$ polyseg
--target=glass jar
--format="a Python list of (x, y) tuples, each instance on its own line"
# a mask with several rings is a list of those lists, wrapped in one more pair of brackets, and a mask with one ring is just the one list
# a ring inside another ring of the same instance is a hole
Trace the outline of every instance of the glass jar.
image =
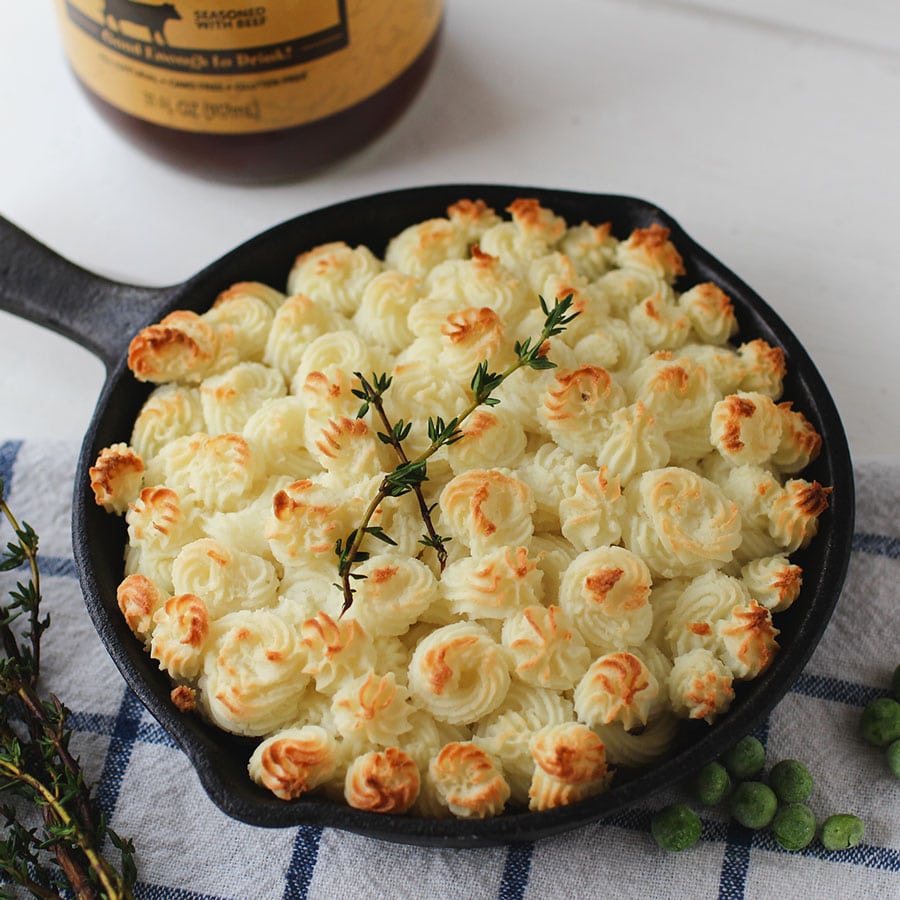
[(441, 0), (268, 0), (246, 3), (235, 0), (57, 0), (63, 42), (71, 68), (100, 112), (131, 139), (160, 158), (201, 175), (235, 181), (281, 180), (301, 176), (364, 145), (386, 129), (407, 107), (423, 83), (435, 55), (442, 17)]

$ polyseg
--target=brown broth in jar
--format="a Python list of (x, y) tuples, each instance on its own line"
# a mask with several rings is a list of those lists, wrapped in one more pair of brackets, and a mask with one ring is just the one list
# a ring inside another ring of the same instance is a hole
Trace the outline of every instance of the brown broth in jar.
[(132, 0), (57, 0), (64, 43), (75, 76), (100, 114), (130, 140), (159, 159), (203, 177), (234, 182), (266, 182), (301, 177), (364, 146), (388, 128), (413, 101), (433, 64), (441, 32), (442, 4), (436, 0), (402, 0), (398, 2), (362, 2), (358, 0), (314, 0), (298, 14), (295, 3), (273, 0), (266, 4), (227, 6), (219, 0), (177, 0), (173, 4)]

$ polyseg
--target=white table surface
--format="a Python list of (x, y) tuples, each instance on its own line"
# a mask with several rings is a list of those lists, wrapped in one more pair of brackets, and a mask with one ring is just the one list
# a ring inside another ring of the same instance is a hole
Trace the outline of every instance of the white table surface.
[[(891, 0), (758, 0), (657, 0), (457, 0), (449, 4), (443, 43), (431, 79), (403, 119), (369, 148), (310, 179), (286, 185), (250, 188), (197, 180), (149, 159), (97, 118), (66, 68), (51, 2), (5, 3), (0, 38), (0, 213), (60, 253), (91, 270), (137, 284), (162, 285), (182, 280), (258, 231), (323, 204), (382, 189), (449, 181), (490, 181), (630, 194), (652, 200), (767, 299), (806, 345), (841, 410), (854, 455), (893, 455), (900, 449), (900, 267), (897, 263), (900, 201), (900, 6)], [(0, 312), (0, 438), (79, 437), (86, 428), (103, 380), (102, 365), (86, 351), (48, 332)]]

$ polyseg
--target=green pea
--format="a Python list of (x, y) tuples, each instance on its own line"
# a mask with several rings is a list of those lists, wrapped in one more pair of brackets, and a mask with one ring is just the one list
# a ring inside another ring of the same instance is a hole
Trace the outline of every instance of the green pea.
[(762, 770), (765, 764), (765, 749), (759, 740), (751, 736), (746, 736), (739, 741), (721, 757), (721, 762), (733, 778), (741, 780), (754, 777)]
[(863, 821), (853, 814), (835, 814), (826, 819), (822, 826), (821, 839), (823, 845), (827, 850), (832, 851), (847, 849), (857, 846), (861, 842), (865, 827)]
[(900, 737), (900, 703), (888, 697), (882, 697), (870, 702), (863, 711), (860, 722), (860, 731), (864, 739), (871, 744), (878, 747), (884, 747)]
[(886, 750), (886, 757), (889, 769), (896, 778), (900, 779), (900, 739), (891, 743)]
[(699, 839), (702, 829), (700, 819), (690, 807), (684, 804), (675, 804), (658, 811), (651, 820), (651, 834), (658, 845), (665, 850), (674, 851), (680, 851), (689, 848)]
[(892, 681), (892, 694), (895, 700), (900, 701), (900, 664), (894, 670)]
[(732, 782), (726, 769), (719, 762), (710, 762), (696, 773), (688, 785), (688, 791), (695, 800), (705, 806), (714, 806), (720, 803), (731, 790)]
[(732, 817), (741, 824), (752, 829), (764, 828), (770, 824), (776, 812), (778, 805), (777, 797), (769, 786), (761, 782), (747, 781), (739, 784), (735, 789), (731, 797), (729, 807)]
[(812, 791), (813, 785), (813, 779), (808, 769), (800, 761), (790, 759), (780, 761), (772, 767), (769, 773), (768, 783), (782, 803), (801, 803), (808, 799)]
[(801, 803), (789, 803), (778, 810), (771, 824), (774, 839), (783, 848), (789, 850), (800, 850), (809, 845), (815, 837), (816, 829), (816, 821), (812, 810), (807, 806)]

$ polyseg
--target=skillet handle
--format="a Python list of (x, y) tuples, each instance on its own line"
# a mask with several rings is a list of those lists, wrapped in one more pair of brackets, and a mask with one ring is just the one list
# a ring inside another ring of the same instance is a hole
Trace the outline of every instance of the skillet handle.
[(90, 272), (67, 260), (4, 218), (0, 215), (0, 309), (48, 328), (73, 340), (100, 358), (109, 372), (121, 360), (134, 333), (156, 317), (155, 313), (162, 309), (174, 288), (149, 288), (118, 283)]

